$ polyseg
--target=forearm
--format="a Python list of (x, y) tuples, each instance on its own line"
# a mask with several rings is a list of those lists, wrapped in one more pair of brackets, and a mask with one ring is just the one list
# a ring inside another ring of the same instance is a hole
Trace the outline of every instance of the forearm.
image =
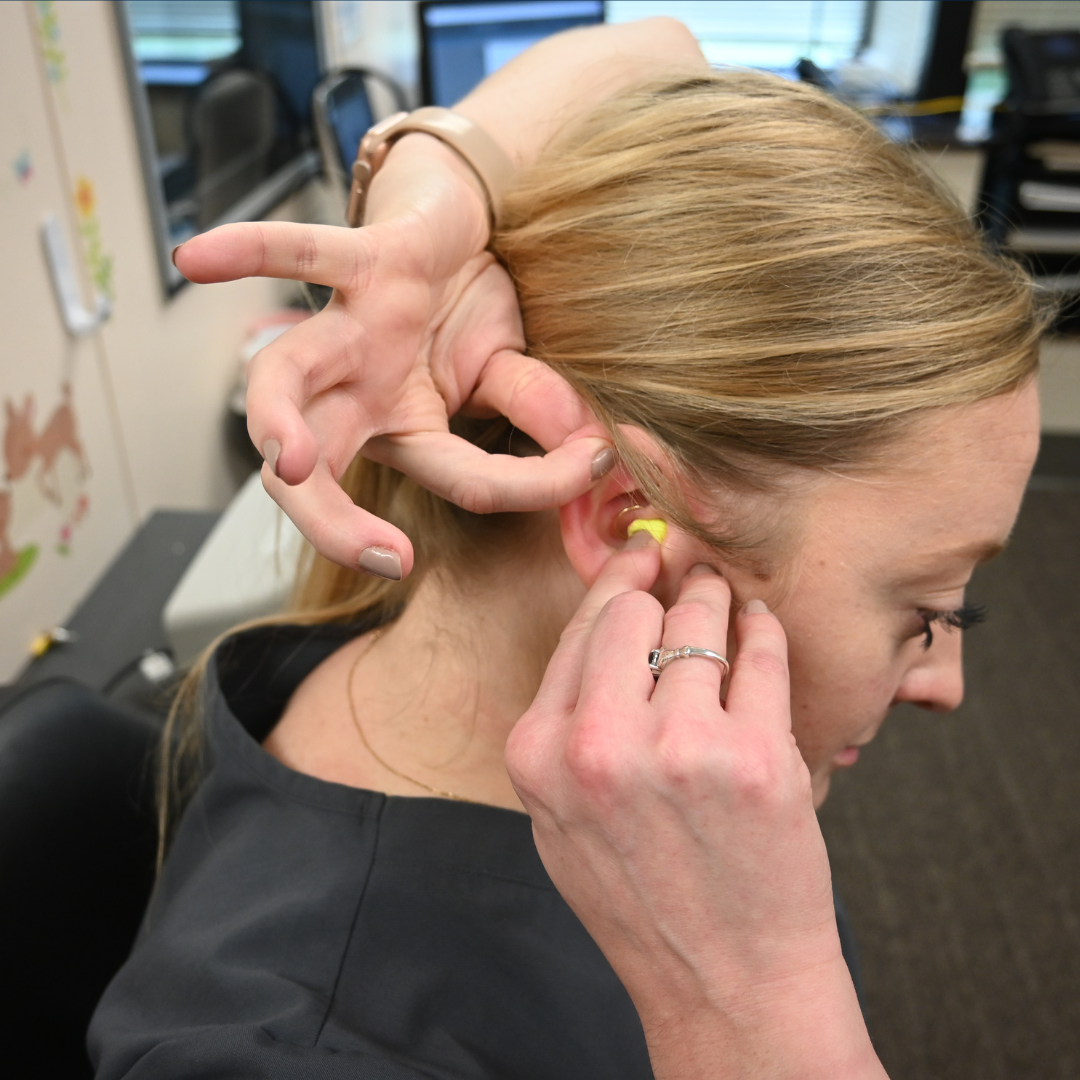
[(482, 82), (454, 108), (488, 132), (520, 167), (531, 163), (558, 128), (622, 88), (669, 70), (708, 69), (708, 65), (690, 31), (672, 18), (660, 17), (622, 24), (587, 27), (567, 32), (539, 41)]
[[(617, 25), (603, 25), (566, 32), (538, 42), (480, 84), (454, 108), (488, 133), (520, 168), (532, 162), (557, 130), (608, 96), (651, 75), (670, 70), (707, 69), (707, 64), (692, 34), (678, 21), (662, 17)], [(366, 222), (391, 219), (427, 196), (431, 177), (446, 176), (467, 186), (477, 197), (462, 203), (461, 211), (476, 219), (476, 229), (486, 230), (484, 196), (476, 176), (457, 154), (430, 136), (415, 134), (399, 139), (371, 185)]]
[(887, 1080), (887, 1076), (871, 1044), (846, 967), (841, 963), (819, 973), (800, 972), (784, 985), (755, 985), (717, 1007), (704, 1007), (678, 1012), (641, 1009), (654, 1073), (658, 1080), (734, 1080), (749, 1077), (761, 1080)]

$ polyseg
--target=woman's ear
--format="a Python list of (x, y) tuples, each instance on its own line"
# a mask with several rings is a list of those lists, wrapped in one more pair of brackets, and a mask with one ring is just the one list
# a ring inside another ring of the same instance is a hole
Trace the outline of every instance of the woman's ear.
[(626, 541), (629, 526), (636, 519), (656, 518), (658, 513), (647, 501), (636, 485), (636, 481), (624, 466), (619, 465), (591, 490), (560, 509), (560, 520), (563, 543), (572, 566), (587, 588), (591, 586), (608, 560)]
[[(656, 535), (667, 533), (662, 542), (662, 569), (652, 592), (663, 602), (673, 602), (681, 580), (696, 563), (704, 561), (719, 568), (715, 553), (700, 541), (663, 520), (665, 515), (649, 503), (626, 465), (621, 462), (588, 492), (559, 510), (563, 544), (571, 565), (587, 588), (591, 586), (610, 557), (626, 543), (629, 528), (636, 519), (663, 522), (658, 529), (648, 529)], [(620, 428), (622, 436), (658, 466), (666, 482), (674, 486), (682, 483), (664, 453), (651, 437), (640, 429), (627, 425)], [(690, 499), (692, 513), (696, 500)]]

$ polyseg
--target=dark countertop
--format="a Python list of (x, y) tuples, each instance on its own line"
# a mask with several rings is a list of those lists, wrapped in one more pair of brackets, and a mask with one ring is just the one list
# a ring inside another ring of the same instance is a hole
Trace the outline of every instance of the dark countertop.
[(122, 689), (128, 670), (137, 685), (128, 689), (136, 705), (153, 707), (145, 695), (151, 688), (137, 672), (138, 659), (148, 650), (168, 649), (161, 614), (170, 595), (221, 514), (215, 511), (188, 511), (160, 510), (151, 514), (63, 625), (76, 636), (72, 642), (56, 645), (44, 655), (29, 662), (12, 685), (0, 686), (0, 704), (9, 694), (52, 677), (69, 677), (97, 690)]

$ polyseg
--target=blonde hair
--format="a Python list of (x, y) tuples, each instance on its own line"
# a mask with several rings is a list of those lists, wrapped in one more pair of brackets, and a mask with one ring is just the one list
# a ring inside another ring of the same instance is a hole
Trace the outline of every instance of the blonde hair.
[[(1016, 388), (1037, 370), (1037, 342), (1050, 316), (1021, 267), (991, 253), (963, 210), (910, 153), (887, 140), (865, 118), (815, 88), (750, 71), (732, 70), (647, 84), (608, 100), (554, 142), (508, 193), (491, 247), (512, 276), (520, 298), (529, 352), (565, 376), (604, 422), (652, 504), (682, 527), (722, 546), (735, 540), (690, 517), (678, 490), (624, 433), (624, 424), (647, 432), (673, 469), (694, 484), (766, 491), (792, 470), (873, 465), (925, 411), (989, 398)], [(384, 468), (358, 459), (344, 485), (362, 505), (401, 524), (419, 546), (417, 568), (449, 561), (462, 544), (478, 544), (488, 527)], [(301, 608), (356, 612), (373, 601), (402, 602), (404, 591), (315, 559), (299, 597)]]
[(1045, 315), (1036, 309), (1029, 280), (1018, 266), (991, 255), (965, 214), (908, 152), (886, 140), (866, 119), (812, 87), (750, 72), (733, 71), (646, 87), (602, 105), (525, 176), (508, 201), (495, 248), (510, 269), (520, 295), (529, 349), (571, 381), (613, 433), (653, 501), (692, 531), (695, 524), (620, 433), (620, 424), (641, 428), (692, 478), (752, 489), (771, 486), (780, 469), (823, 468), (873, 462), (918, 413), (1007, 393), (1034, 372)]
[[(694, 519), (665, 473), (683, 476), (691, 486), (769, 491), (793, 471), (873, 464), (925, 411), (987, 398), (1015, 389), (1037, 369), (1037, 340), (1049, 317), (1020, 267), (991, 254), (962, 210), (906, 151), (889, 142), (863, 117), (812, 87), (749, 71), (723, 71), (644, 85), (606, 101), (554, 142), (508, 195), (491, 248), (511, 274), (520, 297), (529, 352), (565, 376), (603, 421), (650, 502), (681, 527), (718, 545), (735, 548), (746, 539)], [(416, 571), (407, 583), (382, 582), (313, 556), (298, 590), (295, 619), (319, 623), (399, 608), (422, 573), (440, 563), (458, 574), (493, 554), (492, 538), (519, 527), (511, 514), (485, 520), (450, 506), (395, 472), (358, 458), (342, 481), (357, 503), (402, 527), (416, 545)], [(666, 460), (658, 464), (626, 438), (624, 424), (647, 432)]]

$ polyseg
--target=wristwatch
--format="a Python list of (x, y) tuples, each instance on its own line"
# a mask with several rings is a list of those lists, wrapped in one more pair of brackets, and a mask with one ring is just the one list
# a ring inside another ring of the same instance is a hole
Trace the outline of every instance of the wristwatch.
[(352, 170), (352, 181), (347, 216), (348, 225), (354, 228), (362, 225), (367, 194), (374, 176), (382, 166), (391, 147), (397, 139), (411, 132), (422, 132), (432, 135), (455, 150), (475, 172), (486, 195), (490, 225), (494, 229), (501, 199), (513, 175), (514, 167), (508, 156), (486, 132), (467, 118), (448, 109), (437, 107), (426, 107), (408, 113), (400, 112), (373, 126), (363, 137)]

